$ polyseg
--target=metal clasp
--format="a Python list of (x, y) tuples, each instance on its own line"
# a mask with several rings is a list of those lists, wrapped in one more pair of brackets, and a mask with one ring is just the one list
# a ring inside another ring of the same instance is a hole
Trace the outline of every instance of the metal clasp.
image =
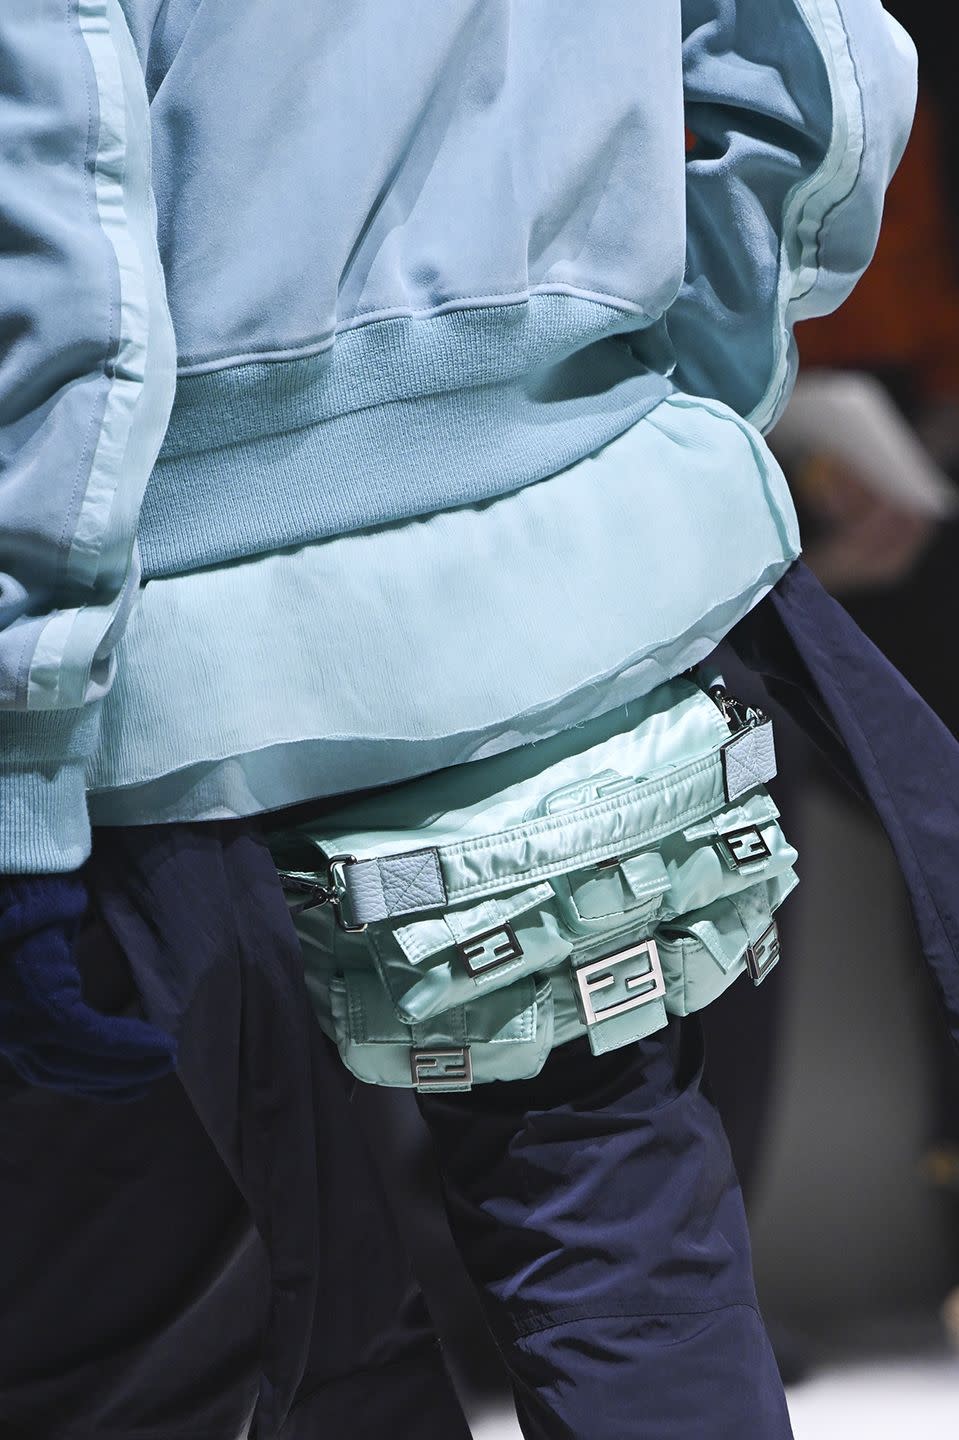
[(771, 851), (758, 826), (753, 825), (722, 833), (720, 837), (728, 851), (733, 864), (739, 869), (771, 856)]
[[(498, 927), (467, 938), (457, 944), (456, 949), (470, 975), (477, 976), (522, 957), (524, 952), (512, 926), (508, 922)], [(489, 943), (498, 940), (498, 944)]]
[(343, 899), (347, 892), (345, 879), (343, 873), (344, 868), (357, 863), (356, 857), (349, 854), (340, 854), (329, 857), (328, 864), (329, 878), (332, 892), (330, 903), (334, 906), (337, 921), (341, 929), (348, 933), (362, 933), (368, 928), (366, 923), (350, 924), (343, 917)]
[[(666, 993), (665, 981), (655, 940), (649, 939), (584, 965), (575, 971), (584, 1021), (590, 1026), (663, 998)], [(642, 991), (598, 1009), (593, 997), (599, 993), (616, 987), (618, 982), (626, 992)], [(620, 976), (616, 974), (617, 966), (633, 965), (633, 972)], [(641, 956), (645, 963), (635, 968)]]
[(420, 1048), (411, 1050), (411, 1073), (413, 1082), (418, 1090), (427, 1091), (433, 1089), (470, 1088), (473, 1080), (470, 1046), (444, 1048)]
[(307, 911), (333, 902), (335, 897), (332, 891), (317, 880), (312, 880), (303, 875), (280, 869), (278, 873), (282, 888), (286, 894), (299, 894), (306, 897), (299, 901), (288, 902), (289, 913), (295, 917)]
[(283, 890), (303, 893), (307, 897), (302, 902), (289, 905), (290, 914), (294, 916), (325, 905), (333, 906), (339, 927), (349, 933), (360, 933), (366, 930), (367, 924), (351, 925), (344, 919), (342, 906), (346, 888), (343, 872), (344, 867), (356, 863), (356, 856), (343, 854), (328, 858), (328, 879), (326, 884), (303, 873), (278, 870)]
[(746, 953), (747, 970), (756, 985), (760, 984), (777, 963), (781, 954), (780, 939), (776, 923), (774, 920), (756, 942), (748, 947)]
[(758, 707), (742, 701), (733, 696), (719, 683), (709, 689), (708, 694), (720, 710), (723, 718), (732, 732), (738, 735), (743, 729), (753, 728), (764, 723), (769, 717)]

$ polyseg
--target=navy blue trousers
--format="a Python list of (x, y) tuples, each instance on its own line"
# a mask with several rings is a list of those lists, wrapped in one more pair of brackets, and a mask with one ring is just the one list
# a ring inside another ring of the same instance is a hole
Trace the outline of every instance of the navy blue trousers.
[(527, 1440), (688, 1440), (761, 1440), (792, 1435), (779, 1375), (757, 1307), (742, 1198), (718, 1115), (701, 1090), (703, 1051), (699, 1023), (685, 1020), (627, 1049), (594, 1060), (583, 1041), (554, 1052), (540, 1076), (529, 1082), (478, 1087), (472, 1093), (420, 1100), (439, 1159), (453, 1235), (481, 1298), (511, 1378), (520, 1422)]
[[(296, 940), (268, 852), (253, 824), (216, 824), (99, 832), (87, 875), (95, 903), (80, 945), (85, 987), (100, 1009), (123, 1014), (141, 1000), (148, 1018), (179, 1036), (179, 1073), (139, 1102), (113, 1107), (6, 1084), (0, 1100), (0, 1440), (236, 1440), (252, 1414), (255, 1440), (380, 1440), (387, 1435), (456, 1440), (469, 1435), (370, 1151), (350, 1098), (353, 1087), (311, 1015)], [(673, 1027), (631, 1049), (594, 1061), (578, 1043), (556, 1052), (537, 1081), (424, 1101), (456, 1240), (507, 1364), (525, 1436), (598, 1440), (786, 1440), (790, 1433), (782, 1389), (756, 1306), (741, 1197), (717, 1114), (700, 1089), (701, 1043), (695, 1022)]]

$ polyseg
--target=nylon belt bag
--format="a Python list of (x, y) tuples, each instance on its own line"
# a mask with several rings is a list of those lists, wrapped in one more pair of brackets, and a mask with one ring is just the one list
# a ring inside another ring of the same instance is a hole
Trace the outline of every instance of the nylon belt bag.
[(274, 834), (270, 842), (303, 947), (308, 984), (320, 1020), (350, 1070), (363, 1081), (430, 1092), (466, 1090), (476, 1083), (533, 1077), (552, 1048), (585, 1033), (595, 1055), (634, 1041), (713, 1000), (745, 971), (759, 984), (780, 956), (774, 912), (796, 883), (795, 852), (785, 839), (765, 783), (776, 773), (771, 721), (731, 700), (722, 688), (684, 677), (662, 685), (641, 700), (543, 742), (333, 803), (304, 825)]

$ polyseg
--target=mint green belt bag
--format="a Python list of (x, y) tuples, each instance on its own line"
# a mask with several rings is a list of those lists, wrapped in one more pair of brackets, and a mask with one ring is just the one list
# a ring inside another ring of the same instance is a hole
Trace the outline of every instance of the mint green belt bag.
[(363, 1081), (430, 1091), (461, 1091), (476, 1083), (535, 1076), (552, 1048), (585, 1033), (595, 1055), (630, 1043), (709, 1003), (745, 971), (759, 984), (780, 955), (774, 912), (796, 883), (795, 858), (764, 784), (776, 772), (771, 722), (726, 697), (683, 677), (659, 687), (641, 700), (543, 742), (329, 805), (306, 825), (274, 834), (270, 841), (303, 947), (308, 985), (323, 1029), (334, 1039), (348, 1068)]

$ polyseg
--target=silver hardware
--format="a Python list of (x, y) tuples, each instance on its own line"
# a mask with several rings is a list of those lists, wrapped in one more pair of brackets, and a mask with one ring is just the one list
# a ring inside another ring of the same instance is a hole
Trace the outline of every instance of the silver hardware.
[[(467, 938), (457, 944), (456, 948), (471, 977), (481, 975), (521, 957), (524, 953), (513, 928), (508, 922), (498, 927)], [(498, 944), (490, 943), (499, 940)]]
[[(649, 939), (584, 965), (575, 971), (584, 1021), (589, 1026), (624, 1013), (662, 998), (667, 991), (655, 940)], [(601, 992), (615, 987), (620, 978), (624, 989), (628, 992), (642, 991), (624, 1000), (599, 1008), (595, 1006), (593, 997)], [(637, 961), (644, 956), (646, 964), (630, 973), (618, 978), (615, 972), (616, 968)]]
[(718, 707), (730, 730), (736, 733), (748, 728), (753, 728), (765, 722), (768, 718), (762, 710), (738, 699), (730, 694), (724, 686), (716, 684), (707, 693)]
[(298, 901), (287, 901), (291, 916), (297, 916), (309, 910), (333, 903), (336, 898), (334, 892), (319, 882), (285, 870), (278, 870), (282, 888), (288, 894), (301, 895), (305, 898)]
[(781, 950), (778, 929), (774, 920), (759, 939), (748, 947), (746, 953), (747, 970), (756, 985), (760, 984), (780, 959)]
[(340, 854), (328, 858), (328, 884), (323, 884), (318, 878), (310, 878), (301, 872), (278, 871), (282, 887), (285, 891), (302, 894), (306, 897), (302, 902), (289, 904), (291, 915), (296, 916), (308, 910), (327, 905), (333, 906), (339, 927), (350, 933), (361, 933), (367, 929), (367, 924), (354, 925), (347, 923), (343, 917), (342, 905), (346, 887), (343, 871), (346, 866), (357, 863), (354, 855)]
[(420, 1090), (440, 1088), (446, 1089), (452, 1086), (471, 1087), (473, 1079), (470, 1046), (446, 1048), (420, 1048), (411, 1050), (411, 1072), (414, 1085)]
[(723, 833), (720, 838), (727, 849), (734, 865), (739, 869), (771, 856), (771, 851), (758, 826), (752, 825)]
[(346, 893), (346, 882), (343, 872), (345, 867), (357, 863), (355, 856), (348, 854), (340, 854), (329, 857), (328, 861), (329, 879), (333, 894), (330, 903), (334, 905), (337, 921), (341, 929), (349, 933), (363, 933), (367, 928), (366, 924), (350, 924), (343, 918), (343, 899)]

